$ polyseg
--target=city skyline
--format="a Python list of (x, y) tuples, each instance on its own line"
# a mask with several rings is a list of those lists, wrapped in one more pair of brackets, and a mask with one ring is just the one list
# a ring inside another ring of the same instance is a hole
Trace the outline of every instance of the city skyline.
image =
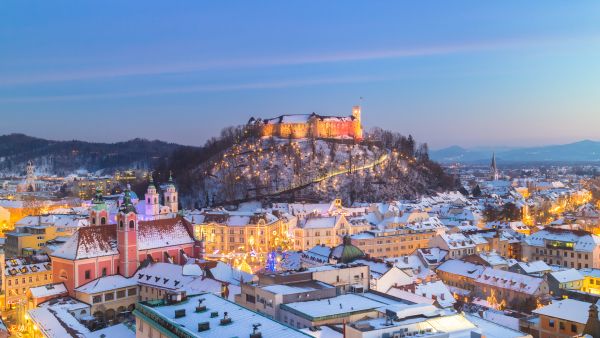
[[(590, 1), (573, 4), (549, 2), (544, 7), (511, 2), (500, 5), (462, 2), (460, 6), (386, 3), (303, 4), (189, 4), (179, 7), (132, 3), (104, 8), (85, 4), (45, 4), (32, 9), (18, 4), (5, 4), (0, 23), (0, 43), (7, 48), (0, 55), (0, 134), (21, 133), (42, 138), (113, 142), (139, 137), (199, 146), (226, 126), (244, 124), (251, 116), (270, 117), (286, 113), (349, 114), (353, 105), (362, 104), (364, 128), (381, 127), (412, 136), (436, 149), (458, 144), (465, 147), (526, 146), (568, 143), (586, 139), (599, 139), (595, 127), (600, 121), (596, 91), (600, 83), (600, 67), (595, 67), (599, 55), (600, 25), (599, 4)], [(79, 127), (65, 129), (65, 124)]]

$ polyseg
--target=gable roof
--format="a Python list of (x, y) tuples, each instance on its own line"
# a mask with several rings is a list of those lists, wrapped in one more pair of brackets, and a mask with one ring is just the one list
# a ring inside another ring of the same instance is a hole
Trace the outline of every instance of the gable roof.
[[(115, 223), (109, 225), (105, 225), (82, 227), (61, 246), (50, 255), (50, 256), (72, 260), (91, 258), (119, 254), (117, 247), (117, 232)], [(181, 217), (173, 218), (138, 222), (137, 241), (138, 250), (146, 250), (164, 247), (195, 243), (190, 231), (189, 223)]]

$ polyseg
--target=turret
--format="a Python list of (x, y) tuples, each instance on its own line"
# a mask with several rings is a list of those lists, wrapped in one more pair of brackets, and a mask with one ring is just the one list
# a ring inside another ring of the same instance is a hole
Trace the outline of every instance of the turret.
[(361, 117), (361, 107), (357, 105), (352, 108), (352, 115), (354, 119), (353, 127), (354, 129), (353, 131), (355, 140), (361, 140), (363, 139), (363, 135)]
[(170, 173), (169, 180), (166, 186), (165, 185), (164, 200), (164, 205), (169, 207), (171, 211), (171, 212), (176, 213), (178, 212), (178, 193), (173, 181), (172, 174), (173, 173)]
[(132, 202), (130, 189), (129, 186), (124, 190), (123, 202), (116, 217), (117, 223), (117, 245), (119, 253), (119, 259), (118, 272), (125, 277), (129, 277), (134, 274), (139, 264), (137, 250), (137, 238), (138, 220), (135, 207)]
[(361, 107), (357, 105), (358, 106), (353, 106), (352, 111), (352, 116), (353, 116), (355, 120), (357, 120), (360, 125), (361, 121)]

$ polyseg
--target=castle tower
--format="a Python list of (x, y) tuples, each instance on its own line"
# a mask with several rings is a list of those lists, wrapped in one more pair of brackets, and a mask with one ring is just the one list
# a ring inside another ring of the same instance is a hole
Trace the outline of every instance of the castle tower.
[(171, 211), (171, 212), (175, 213), (178, 212), (178, 193), (176, 188), (173, 182), (172, 173), (170, 173), (168, 184), (165, 186), (164, 199), (164, 205), (169, 207)]
[(357, 106), (353, 106), (352, 111), (352, 115), (354, 119), (353, 123), (354, 133), (354, 138), (358, 140), (362, 140), (363, 138), (363, 134), (361, 120), (361, 108), (358, 104)]
[(117, 246), (119, 253), (119, 259), (118, 272), (125, 277), (129, 277), (134, 274), (139, 265), (137, 249), (137, 236), (138, 222), (136, 210), (131, 200), (131, 192), (128, 186), (124, 192), (123, 202), (116, 217), (117, 221)]
[(353, 106), (352, 111), (352, 115), (356, 121), (358, 121), (359, 125), (361, 122), (361, 108), (358, 104), (357, 106)]
[(155, 216), (160, 213), (159, 196), (153, 181), (152, 174), (150, 174), (150, 180), (145, 197), (145, 216)]
[(108, 224), (109, 215), (107, 206), (104, 201), (101, 188), (97, 187), (95, 196), (92, 201), (92, 206), (91, 204), (89, 219), (90, 225), (103, 225)]
[(495, 153), (493, 153), (493, 154), (490, 167), (490, 178), (495, 181), (497, 181), (499, 178), (499, 171), (498, 171), (496, 162)]

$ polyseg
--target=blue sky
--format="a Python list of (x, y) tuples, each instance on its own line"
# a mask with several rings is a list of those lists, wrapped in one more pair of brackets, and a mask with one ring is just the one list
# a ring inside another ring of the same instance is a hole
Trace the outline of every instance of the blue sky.
[(119, 141), (139, 136), (199, 146), (225, 126), (245, 123), (251, 115), (267, 117), (288, 113), (349, 114), (352, 105), (362, 103), (365, 128), (378, 126), (414, 136), (434, 149), (456, 144), (464, 146), (534, 145), (569, 142), (600, 137), (600, 1), (485, 1), (179, 1), (175, 2), (143, 1), (40, 1), (34, 4), (8, 0), (0, 2), (0, 134), (18, 132), (54, 139), (81, 139), (95, 141)]

